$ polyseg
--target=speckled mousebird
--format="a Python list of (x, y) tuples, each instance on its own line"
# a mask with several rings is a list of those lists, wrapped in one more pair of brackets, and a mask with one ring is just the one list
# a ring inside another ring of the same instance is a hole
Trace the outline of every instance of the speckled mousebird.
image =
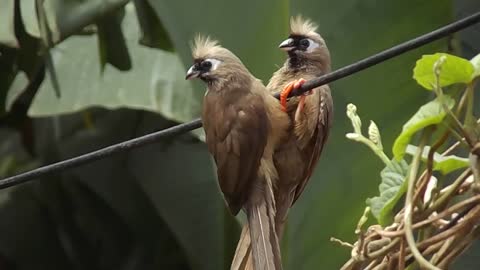
[(275, 212), (274, 187), (278, 178), (277, 170), (274, 165), (273, 154), (277, 146), (284, 142), (287, 137), (287, 130), (290, 125), (290, 120), (288, 116), (282, 109), (280, 104), (266, 89), (262, 82), (254, 77), (234, 54), (209, 38), (205, 37), (196, 37), (192, 53), (195, 63), (187, 72), (187, 79), (199, 78), (207, 84), (207, 90), (203, 102), (202, 120), (206, 136), (206, 141), (209, 151), (213, 156), (216, 164), (219, 184), (231, 212), (234, 216), (242, 209), (246, 212), (248, 223), (254, 269), (278, 270), (282, 268), (277, 234), (275, 230)]
[[(289, 93), (303, 84), (305, 80), (309, 80), (330, 72), (331, 68), (329, 51), (324, 40), (317, 32), (317, 26), (309, 20), (298, 17), (291, 18), (290, 25), (290, 36), (278, 46), (287, 53), (288, 57), (283, 66), (274, 73), (267, 86), (267, 90), (271, 93), (281, 92), (281, 102), (283, 110), (287, 112), (291, 121), (291, 125), (286, 142), (277, 147), (274, 154), (274, 163), (279, 176), (274, 189), (274, 193), (277, 211), (275, 220), (278, 239), (282, 238), (285, 224), (290, 208), (300, 196), (311, 176), (328, 138), (333, 119), (333, 103), (329, 86), (325, 85), (314, 89), (301, 96), (287, 99)], [(244, 226), (234, 258), (231, 269), (252, 269), (250, 253), (250, 243), (248, 226)]]

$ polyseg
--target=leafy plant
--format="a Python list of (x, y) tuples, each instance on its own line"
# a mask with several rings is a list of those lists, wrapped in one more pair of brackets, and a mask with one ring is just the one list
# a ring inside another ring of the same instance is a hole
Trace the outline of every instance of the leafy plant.
[[(472, 109), (474, 102), (473, 86), (478, 76), (478, 66), (473, 64), (478, 56), (470, 61), (451, 55), (444, 53), (424, 56), (417, 63), (414, 69), (414, 79), (427, 90), (433, 90), (436, 96), (434, 100), (422, 106), (404, 126), (393, 146), (394, 159), (390, 161), (383, 152), (379, 140), (380, 134), (376, 125), (370, 125), (369, 134), (375, 134), (368, 139), (361, 135), (360, 127), (361, 121), (355, 113), (356, 107), (351, 104), (347, 106), (347, 115), (352, 121), (355, 133), (348, 133), (347, 138), (361, 142), (369, 146), (385, 162), (386, 167), (381, 173), (380, 196), (367, 200), (368, 207), (360, 221), (356, 231), (360, 239), (353, 245), (340, 242), (352, 248), (352, 257), (341, 269), (351, 269), (366, 268), (371, 269), (384, 268), (409, 269), (416, 264), (426, 269), (447, 269), (459, 255), (467, 250), (480, 235), (476, 222), (480, 216), (479, 196), (480, 186), (479, 138), (477, 131), (479, 126)], [(443, 87), (454, 84), (466, 84), (455, 107), (454, 99), (444, 93)], [(367, 230), (362, 229), (370, 209), (380, 225), (371, 225)], [(461, 146), (469, 151), (469, 157), (461, 157), (448, 154)], [(415, 132), (421, 134), (418, 146), (409, 145)], [(406, 151), (414, 157), (407, 163), (403, 158)], [(443, 147), (449, 147), (442, 154), (436, 152)], [(434, 176), (434, 170), (442, 172), (441, 176)], [(405, 199), (401, 206), (399, 199), (405, 195)], [(448, 142), (450, 138), (456, 141), (452, 144)], [(462, 169), (460, 175), (453, 173)], [(453, 177), (453, 182), (446, 181)]]

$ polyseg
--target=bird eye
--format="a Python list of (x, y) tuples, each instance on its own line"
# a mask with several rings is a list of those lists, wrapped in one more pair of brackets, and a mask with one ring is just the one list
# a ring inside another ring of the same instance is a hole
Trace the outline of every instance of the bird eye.
[(203, 70), (207, 70), (211, 68), (212, 67), (212, 63), (209, 61), (204, 61), (201, 63), (201, 67)]
[(300, 40), (300, 45), (305, 48), (308, 48), (310, 44), (309, 40), (307, 39), (304, 39)]

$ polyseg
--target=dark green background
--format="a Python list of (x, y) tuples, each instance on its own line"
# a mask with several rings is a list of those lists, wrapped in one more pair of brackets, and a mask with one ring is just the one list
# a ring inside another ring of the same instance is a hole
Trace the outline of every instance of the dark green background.
[[(425, 0), (386, 1), (372, 0), (317, 1), (300, 0), (230, 1), (215, 0), (199, 1), (137, 0), (123, 6), (127, 1), (110, 1), (103, 6), (101, 0), (70, 1), (46, 0), (44, 4), (51, 41), (57, 45), (50, 51), (61, 95), (60, 99), (55, 97), (51, 73), (34, 73), (34, 67), (47, 62), (39, 41), (42, 34), (35, 16), (34, 1), (0, 0), (0, 24), (16, 22), (16, 28), (0, 27), (0, 93), (6, 109), (0, 120), (0, 174), (4, 176), (80, 154), (198, 117), (204, 86), (197, 81), (192, 85), (184, 81), (184, 72), (191, 62), (189, 45), (196, 32), (210, 34), (239, 56), (255, 75), (265, 81), (286, 58), (276, 47), (287, 36), (289, 15), (303, 14), (316, 22), (331, 51), (334, 70), (441, 26), (480, 9), (477, 1)], [(235, 219), (226, 212), (216, 183), (213, 167), (199, 131), (125, 153), (17, 187), (0, 191), (0, 269), (17, 269), (228, 269), (239, 227)], [(291, 212), (283, 249), (285, 269), (338, 269), (349, 256), (349, 250), (329, 241), (331, 236), (353, 242), (355, 225), (363, 211), (366, 198), (377, 195), (382, 163), (363, 146), (347, 140), (344, 135), (352, 129), (345, 115), (346, 104), (355, 103), (366, 127), (371, 118), (380, 128), (386, 153), (391, 156), (391, 145), (403, 124), (427, 99), (427, 94), (412, 79), (412, 69), (422, 54), (453, 49), (469, 58), (480, 51), (480, 27), (476, 26), (450, 38), (441, 40), (331, 84), (335, 105), (335, 123), (328, 144), (314, 175), (303, 195)], [(458, 269), (478, 269), (480, 263), (473, 252), (459, 263)], [(70, 35), (93, 23), (97, 24), (99, 35)], [(11, 3), (17, 3), (22, 17), (15, 17)], [(139, 27), (133, 2), (141, 12)], [(11, 48), (16, 39), (21, 48)]]

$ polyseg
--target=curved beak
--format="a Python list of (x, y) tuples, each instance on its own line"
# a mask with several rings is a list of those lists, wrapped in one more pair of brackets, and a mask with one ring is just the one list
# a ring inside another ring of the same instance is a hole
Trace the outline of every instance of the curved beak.
[(200, 75), (200, 73), (197, 69), (196, 71), (195, 65), (194, 65), (190, 67), (186, 74), (186, 75), (185, 79), (187, 80), (191, 79), (196, 78)]
[(285, 40), (279, 45), (279, 48), (285, 51), (289, 51), (295, 48), (294, 40), (293, 38), (289, 38)]

